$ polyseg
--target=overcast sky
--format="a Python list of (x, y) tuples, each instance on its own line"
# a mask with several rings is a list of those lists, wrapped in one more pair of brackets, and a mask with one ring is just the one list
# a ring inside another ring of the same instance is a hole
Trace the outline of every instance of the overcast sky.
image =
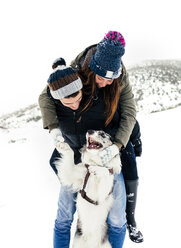
[(68, 63), (81, 51), (87, 46), (99, 42), (109, 30), (113, 30), (120, 31), (126, 39), (126, 52), (123, 58), (124, 63), (128, 66), (143, 60), (154, 59), (181, 59), (181, 35), (180, 28), (181, 18), (180, 11), (181, 7), (180, 0), (113, 0), (109, 1), (105, 0), (94, 0), (90, 1), (80, 0), (48, 0), (15, 0), (0, 2), (0, 23), (1, 27), (0, 50), (1, 81), (0, 114), (15, 110), (33, 103), (37, 103), (38, 96), (45, 86), (48, 77), (51, 72), (51, 62), (58, 57), (64, 57)]

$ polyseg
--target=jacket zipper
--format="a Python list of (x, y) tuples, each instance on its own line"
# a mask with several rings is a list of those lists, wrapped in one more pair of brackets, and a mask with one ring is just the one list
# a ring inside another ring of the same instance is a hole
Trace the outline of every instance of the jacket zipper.
[(79, 144), (77, 144), (80, 148), (81, 146), (80, 135), (78, 133), (77, 127), (77, 123), (75, 117), (76, 117), (76, 113), (74, 111), (73, 113), (73, 118), (75, 127), (75, 131), (77, 138), (77, 140)]

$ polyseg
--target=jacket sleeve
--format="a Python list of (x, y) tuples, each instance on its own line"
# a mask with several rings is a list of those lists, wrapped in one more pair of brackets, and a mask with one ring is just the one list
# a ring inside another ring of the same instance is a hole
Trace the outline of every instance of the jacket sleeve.
[(121, 82), (121, 89), (119, 102), (120, 118), (119, 128), (118, 129), (115, 138), (116, 143), (121, 144), (125, 148), (130, 138), (130, 136), (131, 134), (136, 121), (136, 107), (134, 97), (132, 90), (132, 88), (129, 81), (128, 74), (126, 71), (124, 77), (122, 84)]
[(133, 146), (135, 153), (136, 156), (141, 156), (142, 152), (142, 144), (141, 135), (140, 126), (137, 120), (136, 123), (133, 129), (132, 133), (130, 137), (130, 140)]
[(54, 103), (48, 95), (47, 91), (47, 87), (48, 87), (47, 85), (40, 95), (38, 99), (38, 101), (40, 108), (42, 116), (43, 126), (44, 129), (48, 129), (49, 128), (50, 130), (54, 128), (59, 126), (59, 124), (56, 111), (56, 107)]

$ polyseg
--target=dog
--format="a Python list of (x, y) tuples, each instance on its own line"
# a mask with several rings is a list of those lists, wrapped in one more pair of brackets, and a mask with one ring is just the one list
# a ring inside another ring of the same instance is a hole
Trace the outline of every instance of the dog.
[(67, 143), (61, 143), (62, 155), (62, 159), (60, 159), (56, 165), (60, 181), (63, 185), (67, 186), (74, 192), (78, 192), (76, 202), (76, 206), (78, 215), (77, 228), (73, 242), (73, 248), (112, 248), (108, 240), (108, 228), (106, 222), (109, 212), (113, 203), (113, 198), (112, 194), (114, 177), (115, 173), (120, 173), (121, 169), (121, 164), (119, 152), (114, 156), (112, 160), (103, 165), (102, 165), (99, 154), (102, 151), (113, 144), (110, 136), (103, 131), (99, 131), (89, 130), (86, 135), (86, 144), (81, 151), (81, 163), (76, 165), (74, 163), (74, 153)]

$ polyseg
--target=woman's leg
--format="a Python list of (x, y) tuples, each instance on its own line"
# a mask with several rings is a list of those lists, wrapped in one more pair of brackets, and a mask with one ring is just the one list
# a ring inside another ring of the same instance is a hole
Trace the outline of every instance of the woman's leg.
[(127, 213), (127, 225), (129, 232), (130, 239), (135, 242), (139, 243), (143, 241), (143, 236), (141, 232), (137, 229), (137, 227), (135, 219), (135, 213), (137, 196), (138, 180), (137, 164), (134, 149), (130, 141), (128, 143), (125, 149), (123, 150), (121, 158), (122, 166), (122, 170), (125, 182), (127, 198), (126, 215)]
[(124, 148), (121, 154), (122, 171), (123, 175), (125, 181), (130, 180), (137, 180), (138, 178), (137, 164), (134, 149), (130, 141), (129, 141), (125, 149)]
[(123, 246), (124, 241), (126, 232), (126, 215), (125, 211), (126, 207), (126, 194), (123, 176), (121, 172), (118, 176), (117, 173), (114, 178), (113, 196), (114, 200), (113, 205), (108, 216), (107, 222), (109, 227), (109, 241), (111, 244), (112, 248), (122, 248)]
[(73, 216), (76, 210), (75, 202), (76, 196), (76, 194), (71, 192), (67, 187), (61, 186), (60, 194), (59, 195), (58, 206), (57, 217), (55, 221), (54, 232), (54, 248), (69, 248), (70, 238), (70, 233), (71, 227), (73, 220)]

